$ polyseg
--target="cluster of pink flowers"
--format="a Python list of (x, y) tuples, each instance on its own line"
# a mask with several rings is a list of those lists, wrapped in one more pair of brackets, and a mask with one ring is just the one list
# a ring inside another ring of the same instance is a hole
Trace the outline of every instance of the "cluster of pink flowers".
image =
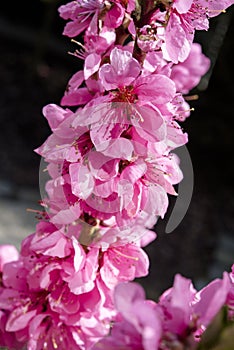
[(189, 281), (177, 274), (173, 288), (163, 294), (159, 302), (145, 301), (142, 289), (132, 282), (136, 277), (148, 276), (149, 258), (142, 248), (156, 238), (154, 227), (159, 217), (163, 218), (168, 208), (168, 195), (177, 195), (175, 187), (183, 178), (179, 158), (172, 151), (188, 142), (188, 136), (180, 125), (190, 114), (191, 109), (186, 94), (197, 85), (210, 66), (210, 61), (202, 52), (200, 44), (193, 42), (195, 30), (208, 30), (209, 18), (217, 15), (233, 4), (233, 0), (144, 1), (134, 0), (76, 0), (59, 7), (59, 14), (67, 23), (63, 32), (79, 46), (73, 55), (84, 60), (83, 69), (74, 74), (69, 80), (60, 105), (48, 104), (43, 109), (43, 114), (47, 119), (52, 133), (45, 142), (35, 150), (45, 161), (50, 178), (46, 184), (46, 195), (41, 202), (42, 210), (34, 233), (23, 240), (19, 254), (13, 246), (1, 246), (0, 254), (0, 346), (6, 346), (10, 349), (47, 350), (59, 349), (84, 350), (104, 348), (141, 349), (171, 349), (177, 343), (198, 341), (202, 333), (219, 309), (226, 304), (234, 308), (233, 274), (225, 273), (223, 279), (215, 281), (198, 293)]
[(234, 264), (230, 273), (224, 272), (223, 278), (214, 280), (201, 290), (197, 292), (189, 279), (177, 274), (172, 288), (164, 292), (157, 303), (151, 300), (145, 300), (144, 288), (133, 282), (124, 282), (146, 273), (147, 256), (135, 247), (129, 245), (111, 249), (102, 254), (97, 248), (86, 252), (75, 238), (69, 239), (54, 229), (53, 224), (42, 222), (37, 226), (37, 232), (26, 238), (22, 244), (20, 257), (14, 246), (2, 245), (0, 251), (0, 263), (2, 278), (0, 290), (0, 345), (5, 346), (9, 349), (22, 349), (26, 343), (29, 350), (78, 349), (99, 349), (158, 350), (183, 348), (194, 349), (209, 324), (224, 305), (228, 306), (228, 319), (234, 322)]
[(115, 289), (114, 298), (115, 306), (118, 312), (110, 336), (105, 338), (94, 346), (94, 350), (103, 349), (153, 350), (154, 349), (162, 350), (167, 349), (195, 349), (207, 327), (224, 305), (228, 307), (228, 316), (229, 320), (233, 320), (234, 286), (234, 264), (230, 273), (224, 272), (222, 279), (215, 279), (197, 293), (191, 281), (178, 274), (175, 276), (173, 286), (162, 294), (159, 299), (158, 303), (151, 300), (145, 300), (145, 294), (143, 289), (140, 285), (133, 282), (125, 283), (119, 283)]
[[(49, 222), (42, 222), (37, 225), (36, 231), (22, 242), (20, 256), (14, 251), (14, 247), (8, 246), (2, 246), (1, 252), (1, 271), (2, 277), (0, 291), (0, 306), (1, 312), (0, 345), (4, 345), (12, 349), (21, 349), (26, 343), (28, 349), (62, 349), (88, 349), (101, 338), (109, 333), (111, 321), (115, 314), (112, 301), (112, 291), (117, 282), (133, 280), (135, 277), (147, 275), (148, 259), (143, 250), (134, 245), (127, 245), (110, 248), (104, 252), (97, 248), (85, 249), (74, 236), (67, 237)], [(9, 255), (13, 259), (10, 263)]]

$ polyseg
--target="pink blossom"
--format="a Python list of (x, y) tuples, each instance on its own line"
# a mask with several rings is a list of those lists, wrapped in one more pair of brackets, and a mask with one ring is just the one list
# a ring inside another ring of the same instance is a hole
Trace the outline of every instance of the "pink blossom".
[[(84, 67), (83, 71), (85, 80), (86, 80), (95, 73), (97, 72), (100, 66), (103, 55), (114, 46), (114, 43), (116, 39), (116, 34), (113, 28), (109, 28), (104, 26), (100, 29), (98, 29), (96, 24), (93, 17), (93, 19), (90, 25), (87, 29), (84, 36), (84, 45), (77, 41), (76, 43), (80, 48), (76, 49), (73, 55), (81, 59), (84, 59)], [(82, 92), (82, 88), (79, 88), (77, 92)], [(97, 15), (96, 18), (96, 23), (98, 20)]]
[(163, 328), (165, 333), (164, 342), (173, 345), (174, 342), (183, 341), (183, 338), (187, 338), (190, 342), (199, 341), (201, 335), (222, 307), (226, 304), (227, 296), (230, 290), (230, 279), (225, 271), (222, 279), (216, 279), (210, 283), (198, 292), (194, 288), (190, 280), (183, 277), (178, 274), (175, 277), (173, 287), (163, 293), (159, 300), (159, 304), (162, 308), (164, 312), (164, 324)]
[(182, 62), (188, 57), (191, 47), (194, 35), (194, 28), (189, 24), (184, 24), (183, 21), (184, 20), (183, 16), (178, 14), (173, 10), (170, 15), (170, 18), (167, 24), (165, 31), (165, 41), (162, 45), (162, 51), (165, 59), (171, 61), (175, 63)]
[[(192, 110), (189, 105), (184, 98), (181, 93), (177, 93), (175, 97), (167, 107), (167, 112), (166, 111), (163, 113), (167, 113), (169, 117), (169, 118), (174, 119), (180, 122), (183, 122), (186, 118), (190, 116)], [(178, 134), (180, 131), (178, 127), (178, 129)]]
[[(80, 164), (71, 164), (69, 169), (71, 178), (72, 193), (85, 201), (80, 203), (84, 211), (92, 214), (92, 216), (102, 219), (106, 219), (113, 215), (117, 215), (117, 220), (121, 220), (120, 216), (134, 217), (142, 210), (153, 215), (164, 215), (168, 204), (166, 194), (166, 192), (176, 194), (169, 183), (174, 184), (181, 180), (181, 176), (177, 163), (172, 164), (172, 159), (163, 158), (159, 161), (155, 160), (156, 168), (158, 163), (158, 170), (154, 170), (154, 166), (142, 160), (132, 160), (133, 144), (128, 140), (124, 138), (120, 138), (109, 143), (108, 147), (103, 153), (94, 151), (88, 155), (89, 163), (89, 168)], [(126, 167), (119, 174), (119, 168), (122, 162), (127, 162)], [(171, 169), (167, 176), (166, 159), (170, 163)], [(172, 176), (172, 171), (174, 172), (174, 180)], [(162, 165), (162, 169), (160, 169), (160, 161)], [(79, 186), (82, 182), (82, 187)]]
[(115, 3), (113, 2), (111, 7), (109, 11), (106, 13), (104, 23), (105, 26), (111, 28), (115, 28), (119, 27), (122, 23), (125, 15), (125, 10), (123, 6), (120, 3), (116, 2)]
[[(63, 349), (69, 344), (71, 349), (76, 349), (78, 345), (83, 350), (89, 349), (104, 336), (108, 334), (111, 320), (115, 314), (112, 297), (112, 290), (119, 281), (128, 281), (147, 274), (149, 264), (148, 257), (139, 246), (132, 244), (110, 247), (104, 251), (97, 247), (84, 248), (73, 235), (69, 227), (66, 235), (57, 229), (51, 222), (42, 221), (37, 225), (36, 232), (26, 237), (22, 243), (19, 260), (4, 264), (3, 269), (2, 285), (0, 289), (1, 327), (5, 327), (0, 330), (4, 335), (2, 345), (19, 343), (31, 350), (39, 350), (42, 346), (50, 348), (57, 347)], [(76, 231), (80, 228), (77, 226)]]
[[(15, 334), (11, 332), (7, 332), (5, 328), (9, 312), (4, 311), (0, 310), (0, 346), (12, 350), (17, 349), (21, 349), (22, 347), (22, 343), (21, 343), (16, 339)], [(1, 299), (1, 294), (0, 297)]]
[[(21, 344), (17, 340), (14, 334), (10, 332), (6, 331), (6, 325), (8, 317), (10, 312), (13, 307), (12, 303), (3, 302), (0, 306), (0, 346), (6, 347), (9, 349), (17, 349), (21, 348)], [(16, 264), (19, 257), (19, 253), (15, 246), (6, 244), (2, 244), (4, 245), (0, 245), (0, 300), (5, 298), (4, 296), (5, 290), (4, 292), (3, 277), (3, 271), (6, 267), (11, 265), (11, 262), (15, 262)], [(16, 293), (11, 293), (11, 297), (14, 297)]]
[[(35, 152), (43, 156), (46, 162), (52, 162), (64, 164), (64, 160), (78, 159), (79, 155), (82, 156), (84, 144), (83, 140), (89, 128), (85, 127), (81, 127), (74, 130), (71, 125), (76, 115), (70, 111), (68, 113), (60, 107), (58, 107), (55, 105), (48, 105), (43, 108), (43, 112), (46, 118), (58, 118), (57, 110), (62, 111), (62, 115), (66, 115), (66, 117), (58, 124), (56, 128), (52, 128), (53, 132), (42, 145), (35, 149)], [(76, 153), (78, 150), (78, 154)]]
[(140, 76), (140, 64), (132, 56), (130, 52), (116, 48), (114, 48), (110, 55), (110, 64), (104, 64), (99, 71), (99, 76), (103, 85), (106, 90), (113, 90), (118, 89), (118, 91), (112, 93), (115, 102), (128, 102), (133, 103), (139, 100), (142, 104), (153, 101), (156, 105), (166, 103), (173, 99), (176, 91), (174, 84), (169, 78), (161, 74), (154, 74), (144, 77)]
[(178, 274), (175, 275), (173, 286), (164, 292), (159, 298), (158, 303), (149, 300), (145, 300), (145, 295), (141, 286), (134, 283), (120, 283), (115, 287), (114, 294), (114, 300), (117, 313), (113, 320), (113, 327), (109, 336), (102, 339), (94, 348), (105, 347), (109, 349), (124, 348), (132, 350), (137, 349), (141, 350), (174, 348), (176, 347), (180, 348), (185, 344), (193, 349), (200, 340), (201, 335), (213, 320), (215, 316), (219, 311), (227, 302), (227, 297), (230, 293), (231, 283), (229, 275), (225, 272), (222, 279), (216, 279), (203, 288), (201, 291), (197, 292), (193, 286), (192, 281)]
[[(134, 222), (125, 219), (124, 223), (122, 222), (123, 228), (119, 227), (121, 218), (118, 214), (118, 226), (115, 215), (119, 213), (117, 212), (122, 204), (122, 209), (126, 208), (128, 202), (121, 202), (121, 198), (126, 198), (124, 193), (121, 189), (124, 183), (128, 184), (132, 186), (130, 178), (125, 176), (126, 170), (119, 178), (119, 161), (114, 153), (114, 149), (108, 148), (105, 152), (109, 149), (111, 153), (107, 156), (100, 152), (92, 151), (87, 154), (89, 161), (89, 168), (85, 165), (81, 165), (81, 163), (74, 163), (70, 164), (70, 176), (62, 175), (57, 169), (58, 165), (50, 163), (48, 170), (53, 179), (48, 181), (46, 187), (49, 198), (44, 200), (45, 205), (49, 207), (48, 214), (51, 222), (58, 227), (66, 229), (66, 225), (74, 225), (78, 227), (83, 221), (89, 220), (88, 218), (96, 222), (98, 235), (93, 241), (103, 245), (108, 236), (111, 242), (115, 242), (118, 236), (122, 240), (135, 240), (148, 232), (145, 228), (135, 224), (137, 219), (137, 212), (130, 215), (134, 215)], [(117, 190), (116, 185), (118, 185), (118, 192), (120, 197), (109, 203), (113, 206), (105, 207), (106, 198)], [(144, 220), (151, 218), (152, 223), (148, 227), (153, 226), (156, 219), (153, 212), (149, 210), (145, 214)], [(87, 192), (84, 186), (85, 176), (90, 179), (87, 184)], [(125, 145), (129, 143), (130, 147), (130, 155), (133, 149), (129, 140), (126, 139)], [(95, 219), (100, 220), (106, 218), (101, 225)], [(125, 146), (122, 153), (127, 155)], [(129, 167), (137, 170), (137, 162), (134, 167)], [(111, 217), (111, 222), (105, 220)], [(136, 182), (139, 178), (140, 177), (136, 177)], [(92, 186), (89, 185), (92, 180)], [(144, 215), (142, 211), (140, 216)], [(137, 204), (136, 208), (140, 209)], [(81, 182), (84, 185), (80, 186)], [(93, 219), (90, 215), (92, 213)]]
[[(79, 56), (78, 57), (86, 59), (87, 55), (94, 53), (94, 54), (98, 54), (99, 56), (103, 56), (113, 48), (116, 39), (116, 35), (115, 31), (113, 27), (108, 27), (104, 25), (100, 28), (101, 27), (97, 28), (97, 27), (93, 21), (92, 21), (91, 25), (88, 27), (84, 35), (84, 45), (80, 44), (81, 48), (80, 52), (75, 51), (75, 55)], [(98, 18), (96, 18), (96, 21), (98, 21)], [(108, 13), (107, 11), (106, 16)]]
[(152, 183), (156, 183), (160, 185), (165, 189), (167, 193), (174, 195), (176, 194), (175, 190), (173, 185), (180, 183), (183, 178), (182, 170), (179, 167), (179, 158), (175, 154), (171, 154), (167, 156), (165, 154), (162, 158), (158, 157), (157, 160), (151, 159), (147, 162), (148, 170), (146, 175), (146, 179)]
[(126, 7), (124, 2), (120, 1), (105, 2), (102, 0), (94, 0), (88, 1), (82, 0), (78, 0), (59, 7), (59, 13), (62, 18), (66, 20), (72, 20), (66, 24), (63, 34), (68, 36), (73, 37), (78, 35), (90, 27), (96, 22), (97, 27), (98, 17), (103, 19), (103, 25), (111, 29), (119, 27), (122, 23), (124, 19), (130, 12), (134, 10), (135, 4), (135, 0), (130, 0)]
[(99, 13), (103, 6), (103, 0), (93, 0), (89, 1), (83, 0), (77, 0), (68, 3), (59, 7), (59, 13), (62, 18), (66, 20), (72, 20), (66, 24), (63, 34), (70, 37), (74, 37), (78, 35), (86, 29), (90, 24), (95, 14)]
[(145, 138), (152, 142), (164, 141), (166, 138), (166, 127), (164, 119), (159, 110), (150, 106), (141, 106), (120, 102), (110, 103), (112, 102), (106, 102), (101, 104), (92, 106), (88, 106), (81, 111), (76, 112), (76, 117), (72, 125), (75, 128), (80, 127), (84, 128), (90, 126), (90, 137), (95, 147), (98, 151), (102, 151), (108, 148), (109, 142), (113, 142), (116, 139), (121, 136), (129, 138), (129, 136), (124, 134), (128, 129), (128, 134), (133, 128), (137, 133), (138, 135), (142, 137), (142, 142), (146, 143)]
[(100, 68), (99, 75), (103, 85), (106, 90), (110, 90), (129, 85), (137, 78), (140, 73), (141, 68), (137, 60), (133, 58), (131, 54), (127, 51), (118, 49), (119, 48), (115, 48), (111, 51), (110, 58), (110, 64), (105, 64)]
[(197, 86), (200, 81), (201, 77), (207, 72), (210, 66), (210, 61), (202, 52), (201, 45), (197, 43), (193, 43), (191, 47), (190, 53), (188, 57), (184, 62), (177, 64), (172, 67), (171, 78), (175, 83), (178, 92), (182, 92), (183, 94), (187, 94), (193, 88)]
[[(174, 147), (167, 142), (169, 128), (157, 108), (135, 107), (120, 102), (113, 110), (113, 104), (109, 103), (100, 106), (88, 107), (70, 115), (61, 122), (48, 139), (37, 151), (51, 163), (48, 168), (52, 180), (47, 183), (46, 188), (50, 199), (44, 201), (50, 208), (51, 221), (57, 225), (64, 225), (71, 224), (82, 217), (82, 212), (100, 220), (108, 220), (115, 216), (114, 228), (116, 224), (125, 230), (125, 226), (132, 226), (131, 220), (136, 220), (139, 215), (156, 216), (164, 216), (168, 205), (167, 193), (176, 194), (172, 186), (181, 181), (182, 175), (175, 157), (169, 155), (168, 150)], [(166, 146), (161, 149), (156, 146), (161, 143)], [(60, 171), (56, 170), (58, 165), (55, 164), (60, 164)], [(130, 121), (130, 115), (132, 126), (128, 125)], [(53, 115), (53, 108), (49, 107)], [(175, 128), (177, 133), (180, 128)], [(86, 149), (82, 148), (84, 143)]]
[[(63, 34), (72, 38), (82, 34), (83, 44), (77, 42), (78, 48), (73, 55), (84, 60), (83, 70), (75, 73), (69, 80), (67, 88), (61, 100), (61, 105), (74, 108), (64, 108), (55, 104), (47, 104), (42, 111), (48, 122), (52, 133), (44, 143), (35, 150), (48, 163), (47, 170), (50, 178), (45, 187), (47, 195), (42, 200), (35, 231), (22, 241), (20, 253), (11, 245), (0, 246), (0, 346), (6, 346), (10, 349), (26, 348), (30, 350), (76, 349), (89, 350), (102, 347), (135, 350), (168, 349), (194, 346), (221, 308), (228, 304), (230, 320), (233, 316), (233, 273), (224, 272), (222, 279), (216, 279), (197, 293), (191, 281), (176, 273), (173, 286), (162, 294), (157, 303), (146, 299), (143, 289), (135, 283), (126, 283), (149, 274), (149, 258), (142, 248), (156, 238), (153, 228), (159, 217), (164, 217), (168, 207), (168, 195), (177, 195), (174, 186), (183, 179), (179, 158), (172, 151), (187, 142), (187, 135), (178, 123), (190, 115), (190, 108), (182, 94), (186, 94), (199, 83), (200, 78), (209, 69), (209, 60), (202, 53), (200, 44), (193, 44), (195, 30), (208, 30), (209, 18), (217, 15), (233, 4), (233, 0), (214, 1), (192, 0), (183, 0), (147, 2), (140, 13), (135, 0), (75, 0), (59, 7), (59, 15), (67, 21)], [(140, 61), (136, 59), (138, 49), (142, 56)], [(125, 38), (133, 41), (125, 45)]]
[(149, 261), (146, 253), (140, 248), (134, 244), (126, 244), (126, 245), (110, 248), (105, 252), (104, 251), (103, 256), (102, 265), (100, 271), (100, 275), (106, 286), (111, 290), (113, 290), (113, 287), (117, 285), (117, 283), (125, 281), (131, 281), (138, 277), (142, 277), (147, 275), (149, 266)]
[(3, 270), (3, 266), (8, 263), (12, 261), (17, 261), (19, 256), (18, 250), (17, 250), (15, 246), (7, 244), (2, 244), (4, 245), (0, 245), (0, 274)]
[[(117, 309), (121, 314), (126, 321), (126, 326), (133, 326), (133, 330), (135, 327), (135, 338), (138, 332), (139, 336), (140, 335), (142, 347), (147, 350), (153, 349), (157, 349), (159, 345), (162, 334), (162, 330), (160, 310), (157, 307), (155, 303), (150, 301), (146, 301), (145, 298), (144, 292), (141, 286), (135, 283), (131, 283), (125, 284), (121, 283), (115, 287), (115, 305)], [(134, 337), (130, 341), (134, 341)]]
[(188, 1), (184, 4), (183, 0), (176, 0), (170, 8), (170, 17), (166, 27), (165, 38), (165, 42), (162, 46), (163, 53), (165, 58), (170, 59), (175, 63), (182, 62), (188, 57), (194, 37), (195, 30), (207, 30), (209, 27), (209, 18), (219, 15), (224, 10), (233, 4), (233, 0), (214, 1), (192, 0)]
[[(28, 283), (32, 278), (31, 274), (34, 273), (34, 278), (39, 277), (40, 281), (39, 289), (35, 291), (35, 284), (31, 286), (29, 290), (22, 291), (17, 301), (15, 296), (15, 303), (13, 311), (9, 314), (6, 326), (6, 331), (16, 333), (16, 338), (23, 342), (28, 342), (28, 349), (40, 349), (40, 339), (51, 344), (51, 349), (53, 341), (60, 348), (65, 348), (69, 337), (71, 340), (71, 344), (75, 349), (78, 345), (86, 349), (90, 344), (93, 336), (93, 342), (97, 341), (98, 337), (102, 336), (107, 333), (107, 328), (100, 323), (102, 319), (101, 314), (97, 314), (98, 299), (94, 296), (99, 292), (95, 290), (95, 285), (90, 291), (90, 295), (86, 293), (85, 297), (79, 296), (71, 292), (73, 288), (77, 294), (79, 291), (72, 286), (69, 290), (68, 285), (64, 284), (66, 275), (69, 273), (69, 263), (64, 261), (65, 266), (53, 259), (47, 266), (45, 258), (41, 257), (41, 262), (39, 259), (36, 266), (40, 271), (29, 270)], [(41, 321), (44, 319), (43, 325), (38, 324), (39, 327), (35, 333), (31, 333), (31, 329), (39, 317)], [(86, 298), (90, 298), (95, 304), (92, 305), (92, 312), (88, 311), (91, 305), (85, 306)], [(74, 330), (80, 328), (80, 334), (74, 338)], [(61, 273), (66, 265), (66, 269), (63, 279)], [(89, 338), (84, 334), (89, 330)], [(63, 337), (58, 336), (65, 330)], [(105, 312), (102, 304), (101, 312)], [(92, 320), (91, 324), (88, 319)], [(101, 299), (99, 293), (99, 301)]]
[(178, 274), (175, 275), (173, 287), (166, 291), (162, 294), (159, 300), (159, 304), (164, 311), (165, 318), (164, 325), (164, 331), (169, 333), (183, 336), (190, 324), (192, 325), (195, 320), (193, 320), (193, 313), (192, 306), (196, 293), (191, 281), (185, 278)]
[(154, 302), (146, 301), (143, 289), (141, 286), (135, 283), (120, 283), (115, 289), (114, 298), (115, 302), (115, 306), (119, 313), (114, 321), (114, 325), (112, 329), (109, 337), (104, 338), (93, 348), (96, 350), (100, 348), (115, 349), (144, 350), (159, 349), (160, 340), (162, 333), (162, 329), (160, 317), (160, 312)]

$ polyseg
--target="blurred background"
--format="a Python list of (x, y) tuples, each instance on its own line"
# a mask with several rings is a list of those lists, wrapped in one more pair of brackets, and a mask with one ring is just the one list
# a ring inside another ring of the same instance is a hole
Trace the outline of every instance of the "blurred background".
[[(188, 211), (179, 226), (170, 234), (165, 234), (165, 228), (175, 201), (170, 198), (170, 206), (165, 219), (158, 222), (155, 228), (157, 239), (145, 248), (150, 258), (151, 265), (149, 276), (138, 280), (146, 289), (149, 298), (156, 298), (164, 290), (172, 285), (175, 273), (180, 273), (184, 276), (192, 279), (198, 289), (213, 278), (222, 276), (222, 270), (230, 270), (234, 257), (234, 188), (233, 184), (234, 120), (234, 6), (226, 12), (210, 20), (210, 31), (196, 33), (195, 41), (201, 43), (204, 52), (211, 60), (211, 68), (193, 92), (199, 95), (199, 99), (189, 103), (195, 110), (182, 126), (189, 136), (188, 149), (192, 160), (194, 175), (194, 188), (191, 202)], [(71, 75), (82, 68), (82, 62), (68, 53), (76, 48), (69, 38), (61, 36), (65, 22), (58, 16), (57, 8), (68, 1), (48, 0), (23, 1), (1, 2), (0, 9), (0, 37), (1, 41), (0, 60), (0, 80), (1, 84), (0, 105), (0, 158), (1, 162), (0, 173), (0, 243), (12, 243), (19, 247), (22, 238), (34, 231), (36, 221), (35, 214), (27, 209), (35, 210), (39, 208), (40, 193), (39, 188), (39, 174), (40, 158), (33, 150), (43, 143), (50, 134), (50, 130), (42, 113), (43, 106), (49, 103), (59, 103)]]

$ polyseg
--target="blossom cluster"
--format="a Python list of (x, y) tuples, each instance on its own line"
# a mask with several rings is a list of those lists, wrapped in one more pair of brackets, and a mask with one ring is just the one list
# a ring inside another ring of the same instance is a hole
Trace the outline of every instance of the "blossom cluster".
[(156, 349), (160, 350), (169, 349), (196, 349), (197, 344), (201, 341), (204, 332), (210, 323), (225, 305), (228, 311), (227, 320), (234, 321), (233, 315), (234, 297), (234, 264), (230, 273), (224, 271), (222, 279), (217, 278), (210, 283), (198, 292), (194, 287), (190, 280), (178, 274), (175, 275), (173, 286), (162, 294), (159, 298), (158, 304), (154, 301), (145, 299), (145, 294), (143, 288), (135, 282), (121, 283), (115, 288), (114, 299), (115, 305), (118, 312), (110, 336), (105, 338), (95, 345), (94, 349), (110, 349), (147, 350)]
[[(0, 265), (2, 277), (0, 304), (1, 311), (0, 344), (10, 349), (22, 349), (27, 342), (27, 349), (99, 349), (157, 350), (172, 349), (196, 349), (204, 333), (211, 322), (224, 306), (227, 307), (227, 321), (234, 322), (234, 264), (231, 272), (224, 272), (222, 278), (215, 279), (198, 292), (190, 280), (178, 274), (174, 277), (174, 284), (159, 297), (158, 303), (152, 300), (146, 300), (143, 288), (135, 282), (127, 282), (135, 276), (145, 274), (145, 261), (147, 256), (132, 246), (118, 247), (101, 255), (97, 248), (86, 253), (74, 238), (71, 240), (67, 239), (47, 223), (40, 223), (36, 233), (26, 238), (23, 243), (20, 257), (14, 245), (3, 245), (0, 249)], [(134, 258), (133, 264), (128, 262)], [(46, 230), (52, 232), (44, 234)], [(98, 264), (97, 259), (102, 260)]]
[(163, 218), (168, 208), (169, 195), (177, 195), (176, 187), (183, 179), (179, 158), (173, 150), (188, 143), (188, 136), (181, 125), (191, 112), (188, 95), (210, 67), (210, 61), (202, 52), (202, 46), (194, 41), (195, 30), (208, 30), (209, 18), (218, 15), (233, 4), (233, 0), (144, 1), (134, 0), (75, 0), (59, 7), (59, 15), (67, 21), (63, 34), (71, 38), (77, 48), (72, 55), (83, 60), (83, 67), (70, 78), (59, 105), (52, 103), (45, 105), (42, 112), (51, 129), (51, 134), (44, 143), (35, 150), (47, 164), (46, 169), (50, 177), (45, 186), (46, 195), (41, 201), (42, 210), (38, 214), (39, 221), (34, 232), (23, 240), (19, 254), (12, 246), (1, 246), (0, 254), (0, 346), (6, 346), (10, 349), (47, 350), (60, 349), (88, 350), (92, 348), (161, 349), (173, 348), (173, 342), (186, 341), (189, 336), (199, 338), (202, 332), (223, 304), (233, 305), (233, 274), (225, 273), (223, 279), (207, 286), (204, 291), (196, 292), (189, 281), (178, 275), (171, 290), (164, 293), (158, 304), (150, 301), (145, 302), (141, 288), (131, 283), (136, 277), (148, 276), (149, 258), (142, 248), (156, 238), (154, 227), (159, 217)]
[(21, 349), (26, 343), (28, 349), (67, 349), (88, 349), (99, 339), (108, 334), (111, 321), (115, 314), (112, 302), (112, 290), (117, 283), (132, 280), (136, 277), (147, 275), (148, 259), (146, 253), (134, 245), (126, 245), (108, 249), (105, 253), (96, 248), (86, 251), (72, 235), (70, 239), (55, 228), (50, 222), (40, 222), (35, 233), (27, 237), (22, 243), (20, 257), (14, 250), (12, 246), (2, 246), (1, 252), (1, 272), (2, 278), (0, 290), (0, 306), (1, 312), (0, 345), (4, 345), (11, 349)]

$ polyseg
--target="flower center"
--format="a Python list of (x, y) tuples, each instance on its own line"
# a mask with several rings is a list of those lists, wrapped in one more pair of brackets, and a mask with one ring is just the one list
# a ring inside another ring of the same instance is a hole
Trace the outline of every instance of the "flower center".
[(115, 102), (123, 102), (134, 103), (138, 100), (137, 96), (134, 92), (134, 87), (130, 85), (131, 86), (127, 86), (119, 88), (118, 90), (113, 92), (114, 98), (112, 101)]

